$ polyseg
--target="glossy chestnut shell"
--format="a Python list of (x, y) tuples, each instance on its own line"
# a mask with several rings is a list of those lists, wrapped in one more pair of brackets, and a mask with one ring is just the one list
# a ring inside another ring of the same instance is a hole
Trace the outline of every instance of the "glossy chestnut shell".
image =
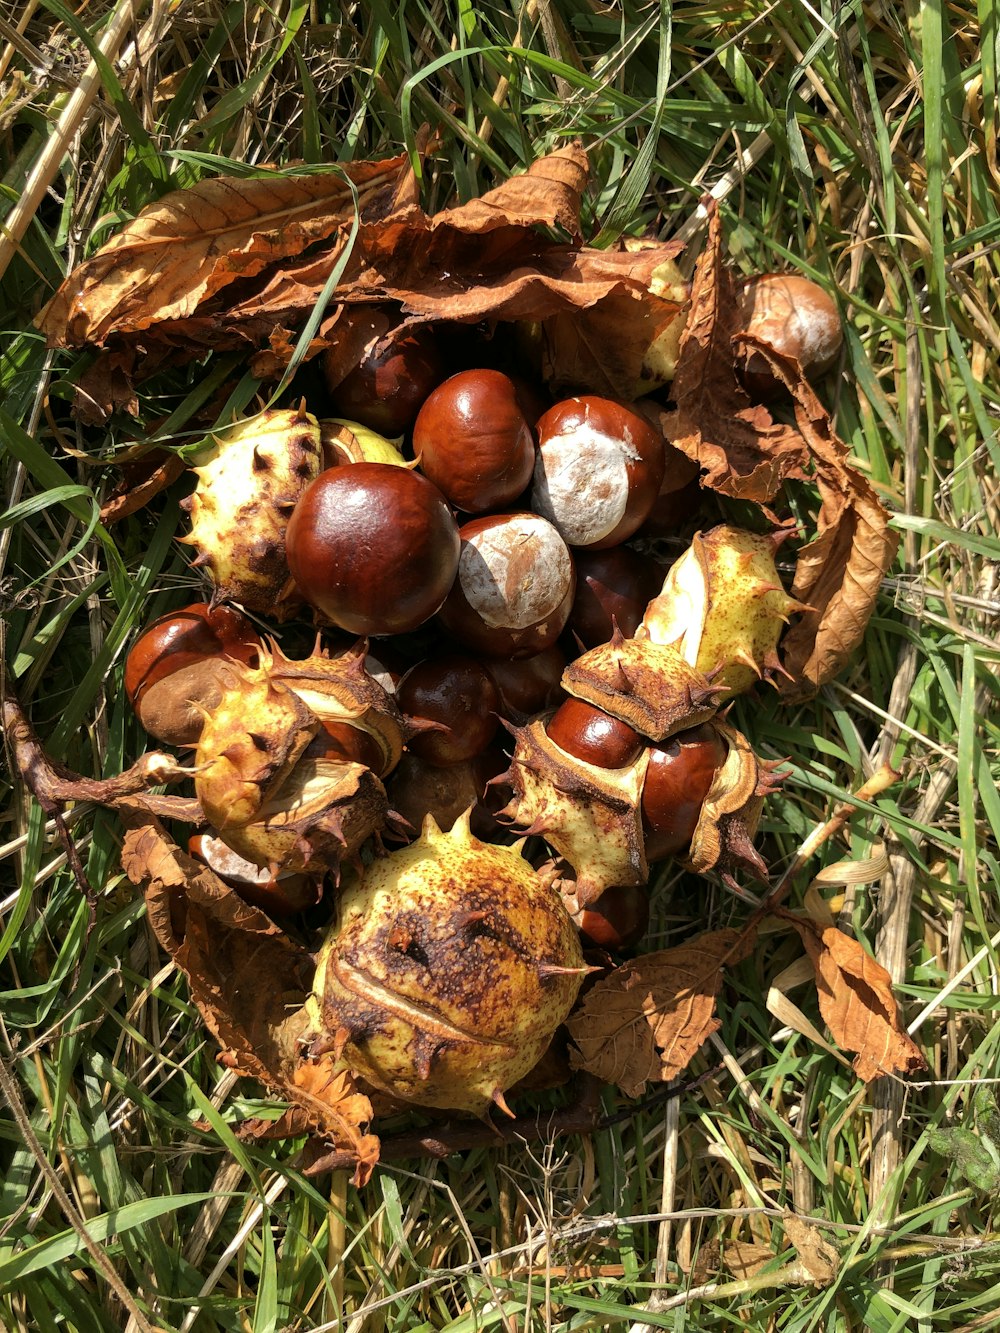
[(647, 743), (644, 738), (625, 722), (578, 698), (570, 697), (561, 704), (546, 725), (546, 731), (551, 740), (565, 752), (595, 766), (612, 769), (626, 767), (636, 761)]
[(287, 559), (295, 583), (305, 599), (332, 623), (357, 635), (386, 635), (410, 632), (434, 614), (450, 590), (457, 570), (460, 544), (458, 529), (445, 498), (428, 479), (409, 469), (386, 464), (361, 463), (326, 470), (309, 486), (293, 512), (287, 531)]
[(530, 501), (532, 509), (550, 520), (571, 547), (606, 548), (624, 542), (641, 526), (656, 499), (664, 474), (663, 438), (647, 419), (631, 408), (611, 400), (591, 395), (564, 400), (547, 411), (537, 423), (538, 449)]
[(594, 647), (611, 640), (615, 624), (625, 637), (632, 637), (641, 622), (649, 601), (660, 593), (665, 570), (654, 561), (629, 547), (618, 546), (609, 549), (579, 550), (576, 554), (577, 588), (568, 626), (585, 647)]
[(213, 708), (221, 697), (220, 674), (228, 660), (236, 660), (249, 665), (257, 665), (262, 642), (252, 622), (238, 610), (222, 605), (213, 607), (199, 601), (157, 618), (139, 637), (126, 659), (124, 678), (125, 691), (146, 730), (167, 744), (184, 746), (196, 743), (204, 720), (200, 708)]
[(537, 514), (520, 512), (476, 518), (461, 527), (461, 552), (456, 580), (440, 612), (440, 620), (460, 643), (478, 653), (493, 656), (530, 657), (554, 645), (566, 624), (575, 591), (575, 574), (571, 554), (555, 528)]
[(622, 952), (640, 941), (648, 928), (650, 911), (649, 894), (643, 885), (632, 886), (611, 886), (585, 908), (579, 909), (573, 914), (574, 921), (587, 942), (611, 952)]
[(499, 693), (487, 669), (475, 659), (457, 654), (450, 654), (418, 663), (400, 680), (395, 699), (408, 720), (434, 722), (439, 729), (423, 731), (408, 742), (408, 750), (429, 764), (443, 766), (464, 762), (482, 752), (492, 741), (499, 727)]
[(567, 663), (566, 655), (557, 644), (526, 658), (484, 658), (483, 662), (493, 679), (499, 694), (499, 709), (501, 716), (509, 721), (519, 724), (557, 704), (564, 697), (561, 685), (562, 676)]
[[(358, 422), (390, 438), (400, 437), (411, 429), (426, 398), (445, 376), (446, 368), (435, 334), (427, 326), (414, 329), (391, 331), (374, 344), (355, 369), (331, 388), (331, 400), (334, 414)], [(324, 360), (324, 365), (333, 364), (334, 352)]]
[(473, 514), (501, 508), (518, 499), (531, 480), (535, 457), (534, 440), (520, 403), (516, 384), (506, 375), (490, 368), (460, 372), (439, 385), (423, 403), (413, 428), (413, 451), (422, 471), (457, 509)]
[(718, 731), (708, 723), (676, 734), (660, 744), (652, 746), (641, 799), (646, 856), (650, 862), (685, 852), (691, 840), (716, 771), (727, 755), (727, 746)]

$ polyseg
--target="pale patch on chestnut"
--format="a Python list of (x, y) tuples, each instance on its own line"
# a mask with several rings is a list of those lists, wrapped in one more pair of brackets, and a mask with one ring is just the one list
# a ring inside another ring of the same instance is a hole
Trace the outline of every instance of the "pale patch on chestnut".
[(620, 522), (625, 512), (630, 490), (628, 464), (639, 459), (627, 428), (620, 436), (611, 436), (587, 423), (580, 423), (571, 435), (555, 437), (540, 448), (536, 459), (531, 503), (533, 509), (553, 523), (570, 545), (587, 545), (608, 535)]
[(572, 562), (565, 543), (551, 524), (541, 517), (524, 514), (510, 516), (503, 525), (487, 529), (463, 545), (459, 560), (458, 578), (464, 595), (487, 625), (498, 628), (525, 629), (541, 621), (561, 604), (573, 576)]

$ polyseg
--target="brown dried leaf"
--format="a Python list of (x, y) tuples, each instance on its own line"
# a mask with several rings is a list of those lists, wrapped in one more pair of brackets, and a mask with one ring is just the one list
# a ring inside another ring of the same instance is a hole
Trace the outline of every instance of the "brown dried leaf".
[(764, 342), (745, 336), (737, 340), (738, 348), (762, 354), (792, 395), (797, 425), (808, 448), (821, 498), (816, 537), (799, 551), (791, 595), (809, 607), (782, 640), (784, 667), (793, 679), (780, 682), (781, 691), (793, 698), (810, 694), (837, 674), (861, 641), (883, 579), (895, 558), (899, 536), (888, 527), (888, 514), (868, 479), (850, 464), (848, 447), (835, 435), (829, 415), (794, 363), (777, 355)]
[(817, 1227), (792, 1213), (785, 1211), (782, 1221), (787, 1239), (797, 1250), (804, 1277), (810, 1282), (823, 1286), (829, 1285), (836, 1278), (840, 1263), (839, 1251), (824, 1238)]
[[(786, 480), (815, 480), (822, 498), (816, 538), (800, 551), (791, 594), (810, 608), (783, 639), (784, 666), (791, 679), (781, 682), (781, 691), (793, 698), (809, 694), (837, 674), (861, 640), (881, 582), (895, 555), (899, 537), (888, 528), (888, 515), (868, 480), (850, 464), (848, 447), (835, 435), (829, 416), (795, 362), (774, 352), (766, 343), (746, 333), (733, 278), (725, 263), (720, 218), (713, 208), (708, 244), (698, 263), (692, 291), (692, 307), (684, 333), (672, 392), (678, 409), (662, 419), (670, 441), (704, 469), (703, 484), (732, 496), (768, 504)], [(795, 425), (776, 424), (764, 406), (753, 406), (738, 376), (738, 365), (752, 352), (763, 358), (793, 397)]]
[(774, 1260), (775, 1256), (772, 1248), (755, 1243), (736, 1240), (730, 1240), (725, 1243), (724, 1262), (726, 1268), (733, 1278), (744, 1281), (753, 1277)]
[(901, 1024), (888, 972), (863, 949), (859, 942), (837, 929), (779, 908), (774, 913), (790, 924), (800, 935), (815, 970), (821, 1015), (839, 1047), (857, 1054), (852, 1066), (865, 1083), (885, 1074), (912, 1074), (927, 1067), (918, 1047)]
[[(656, 295), (649, 290), (611, 292), (589, 308), (553, 315), (542, 323), (542, 365), (544, 378), (553, 394), (560, 395), (585, 388), (590, 393), (619, 398), (634, 399), (652, 387), (643, 364), (650, 346), (681, 313), (681, 304)], [(658, 264), (664, 257), (664, 247), (658, 251)]]
[[(299, 255), (313, 243), (335, 237), (334, 251), (342, 245), (355, 211), (350, 190), (337, 173), (302, 176), (275, 175), (274, 179), (211, 178), (170, 194), (146, 208), (104, 247), (70, 274), (37, 321), (52, 346), (103, 345), (112, 334), (136, 334), (159, 322), (191, 316), (227, 285), (257, 275), (280, 260)], [(382, 162), (347, 164), (343, 169), (357, 186), (362, 218), (369, 222), (395, 211), (415, 193), (408, 157), (402, 155)]]
[(795, 428), (775, 422), (766, 407), (753, 405), (738, 376), (733, 340), (745, 323), (739, 309), (734, 278), (725, 263), (721, 222), (717, 208), (712, 206), (707, 246), (698, 260), (692, 286), (691, 305), (681, 343), (671, 394), (677, 410), (664, 419), (669, 440), (703, 469), (703, 484), (734, 497), (768, 504), (775, 496), (788, 477), (804, 478), (808, 456), (803, 439)]
[(306, 1061), (301, 1042), (309, 1022), (302, 1010), (314, 973), (314, 958), (259, 910), (247, 904), (207, 868), (176, 846), (158, 823), (147, 822), (129, 829), (123, 843), (122, 864), (130, 880), (144, 889), (149, 917), (157, 938), (187, 978), (191, 993), (206, 1025), (222, 1046), (222, 1060), (231, 1068), (258, 1081), (291, 1104), (280, 1120), (264, 1127), (248, 1126), (251, 1135), (318, 1133), (339, 1148), (351, 1151), (357, 1162), (356, 1181), (363, 1184), (378, 1157), (378, 1139), (364, 1131), (373, 1113), (368, 1099), (359, 1092), (350, 1071), (336, 1069), (330, 1060)]
[(756, 932), (743, 933), (728, 929), (701, 935), (683, 945), (625, 963), (593, 986), (568, 1021), (568, 1030), (578, 1050), (571, 1052), (571, 1065), (617, 1085), (629, 1096), (638, 1096), (650, 1081), (669, 1081), (683, 1071), (706, 1040), (719, 1026), (714, 1005), (727, 967), (743, 959), (752, 949)]

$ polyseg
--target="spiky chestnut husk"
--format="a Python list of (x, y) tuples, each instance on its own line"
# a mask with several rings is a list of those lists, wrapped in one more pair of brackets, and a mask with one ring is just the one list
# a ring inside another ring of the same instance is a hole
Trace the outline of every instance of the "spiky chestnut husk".
[(182, 503), (191, 516), (191, 534), (180, 541), (198, 548), (195, 564), (206, 568), (221, 599), (238, 602), (247, 609), (274, 614), (290, 578), (285, 553), (285, 533), (292, 511), (307, 486), (318, 476), (322, 466), (320, 428), (317, 419), (301, 408), (294, 410), (268, 410), (214, 435), (212, 449), (193, 470), (199, 480), (195, 492)]
[(688, 849), (683, 859), (688, 868), (700, 874), (718, 873), (725, 883), (735, 887), (735, 872), (740, 871), (766, 883), (769, 869), (753, 844), (766, 796), (780, 785), (784, 775), (777, 773), (780, 762), (761, 761), (744, 735), (722, 718), (715, 718), (711, 724), (721, 735), (728, 747), (727, 756), (717, 769)]
[(627, 639), (617, 631), (609, 642), (589, 650), (567, 666), (562, 678), (562, 687), (568, 693), (600, 708), (623, 721), (651, 740), (661, 741), (677, 732), (706, 721), (717, 711), (720, 692), (714, 681), (710, 683), (702, 673), (690, 665), (673, 645), (645, 639)]
[(546, 717), (512, 730), (516, 741), (512, 764), (502, 780), (511, 786), (514, 796), (499, 815), (527, 835), (539, 835), (574, 868), (579, 905), (584, 906), (596, 900), (609, 886), (646, 884), (649, 872), (645, 855), (640, 798), (650, 752), (644, 747), (635, 761), (625, 767), (612, 769), (595, 765), (562, 750), (546, 732)]
[(429, 816), (418, 841), (366, 867), (362, 880), (345, 888), (338, 903), (338, 919), (320, 953), (310, 1006), (314, 1020), (313, 1052), (330, 1049), (375, 1088), (398, 1098), (427, 1106), (485, 1115), (493, 1103), (507, 1111), (504, 1092), (533, 1067), (571, 1008), (586, 970), (575, 928), (557, 892), (523, 859), (519, 848), (483, 844), (471, 834), (466, 814), (446, 833)]
[(359, 462), (373, 462), (413, 468), (416, 463), (408, 463), (398, 448), (396, 443), (359, 422), (337, 418), (332, 418), (319, 421), (325, 468)]
[(364, 841), (383, 830), (390, 812), (381, 778), (397, 764), (408, 732), (395, 702), (364, 670), (364, 647), (336, 659), (317, 653), (301, 661), (288, 660), (273, 643), (256, 670), (232, 665), (219, 706), (207, 714), (197, 750), (195, 772), (196, 790), (205, 815), (229, 846), (245, 858), (273, 870), (338, 871), (341, 861), (355, 855)]
[[(516, 744), (511, 766), (504, 778), (515, 794), (500, 815), (522, 832), (540, 835), (573, 868), (577, 906), (586, 908), (611, 886), (628, 887), (648, 883), (649, 869), (642, 813), (642, 794), (651, 754), (648, 746), (631, 765), (606, 769), (563, 751), (547, 733), (544, 718), (515, 730)], [(772, 767), (758, 760), (745, 736), (718, 716), (708, 723), (722, 741), (725, 756), (718, 766), (702, 805), (689, 848), (680, 859), (698, 874), (717, 872), (730, 884), (739, 870), (766, 881), (767, 867), (752, 845), (765, 797), (779, 782)]]
[(676, 648), (687, 663), (705, 675), (726, 696), (744, 691), (760, 678), (783, 671), (775, 651), (784, 625), (793, 612), (807, 609), (784, 591), (774, 560), (775, 551), (788, 534), (787, 530), (763, 536), (727, 524), (695, 535), (689, 548), (669, 569), (660, 593), (650, 602), (635, 638)]

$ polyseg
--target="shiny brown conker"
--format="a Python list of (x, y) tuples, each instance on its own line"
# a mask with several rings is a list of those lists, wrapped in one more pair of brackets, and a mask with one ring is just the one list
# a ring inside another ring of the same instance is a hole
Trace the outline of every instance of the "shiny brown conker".
[(521, 407), (516, 386), (508, 376), (494, 369), (473, 369), (453, 375), (432, 392), (421, 407), (413, 428), (413, 451), (421, 470), (457, 509), (469, 513), (481, 513), (507, 506), (523, 493), (531, 479), (535, 457), (533, 435)]
[[(399, 437), (410, 430), (424, 401), (445, 376), (446, 367), (432, 329), (422, 326), (414, 329), (392, 330), (373, 344), (356, 367), (330, 389), (334, 414), (358, 422), (390, 438)], [(336, 348), (324, 357), (324, 369), (335, 364)]]
[(575, 591), (575, 572), (570, 552), (554, 527), (538, 514), (520, 512), (474, 518), (461, 527), (461, 550), (455, 582), (440, 611), (439, 619), (459, 642), (479, 653), (492, 656), (531, 657), (554, 644), (566, 624)]
[(203, 722), (202, 708), (212, 709), (221, 699), (220, 677), (228, 661), (235, 660), (255, 667), (260, 660), (261, 640), (252, 622), (242, 613), (224, 605), (212, 607), (200, 601), (159, 617), (142, 633), (125, 660), (124, 683), (126, 693), (146, 731), (168, 744), (182, 746), (196, 744)]
[(434, 614), (448, 594), (457, 572), (460, 543), (458, 528), (445, 498), (428, 479), (409, 469), (386, 464), (360, 463), (326, 470), (307, 488), (292, 514), (287, 531), (287, 559), (296, 586), (309, 603), (334, 624), (357, 635), (386, 635), (410, 632)]
[(567, 659), (560, 646), (554, 645), (540, 653), (524, 658), (484, 658), (483, 663), (495, 682), (500, 698), (499, 710), (502, 717), (518, 725), (557, 704), (564, 697), (561, 682)]
[(574, 921), (583, 936), (594, 945), (612, 952), (620, 952), (631, 947), (641, 939), (648, 928), (650, 911), (648, 891), (644, 886), (610, 886), (595, 900), (573, 914)]
[[(740, 292), (740, 304), (747, 332), (767, 343), (782, 355), (794, 359), (808, 379), (817, 379), (831, 367), (839, 354), (843, 343), (843, 327), (837, 306), (828, 293), (814, 281), (796, 274), (771, 273), (750, 277)], [(752, 352), (741, 375), (747, 389), (757, 397), (771, 398), (784, 390), (761, 353)]]
[(648, 604), (661, 590), (665, 571), (659, 564), (629, 547), (619, 546), (608, 549), (580, 550), (576, 552), (577, 588), (568, 627), (586, 647), (594, 647), (611, 640), (615, 624), (624, 637), (632, 637), (641, 622)]
[(550, 520), (570, 546), (604, 548), (624, 542), (641, 526), (656, 499), (664, 474), (663, 438), (643, 416), (627, 406), (598, 396), (582, 396), (557, 403), (537, 422), (538, 446), (531, 496), (531, 508)]
[(438, 767), (409, 752), (405, 753), (387, 783), (387, 791), (391, 808), (409, 822), (415, 833), (421, 830), (426, 814), (431, 814), (440, 828), (450, 828), (467, 809), (472, 808), (471, 828), (474, 835), (492, 842), (505, 840), (510, 835), (508, 830), (497, 822), (495, 814), (505, 803), (488, 784), (509, 766), (509, 758), (497, 747), (491, 747), (471, 759), (444, 767)]
[(436, 723), (438, 729), (423, 731), (408, 741), (408, 749), (430, 765), (447, 766), (468, 760), (480, 753), (491, 743), (499, 727), (499, 695), (492, 677), (483, 665), (475, 659), (457, 654), (448, 654), (419, 662), (404, 675), (396, 691), (396, 701), (407, 719)]
[(650, 862), (682, 853), (689, 845), (716, 772), (728, 753), (725, 741), (715, 728), (707, 723), (678, 733), (662, 743), (651, 746), (641, 801), (646, 857)]
[(625, 722), (578, 698), (570, 697), (563, 702), (546, 724), (546, 732), (551, 740), (568, 754), (599, 767), (613, 769), (625, 767), (636, 762), (646, 745), (645, 739)]

